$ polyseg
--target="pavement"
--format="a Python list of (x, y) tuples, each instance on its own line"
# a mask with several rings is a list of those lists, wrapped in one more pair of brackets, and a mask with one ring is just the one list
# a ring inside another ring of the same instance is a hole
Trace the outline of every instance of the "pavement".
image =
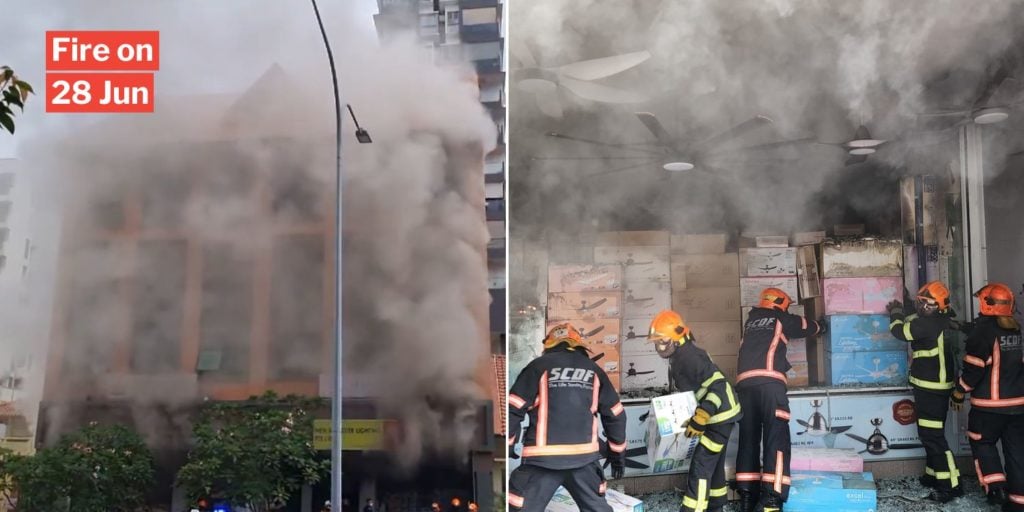
[[(942, 504), (928, 500), (929, 491), (919, 484), (916, 477), (878, 480), (878, 512), (997, 512), (999, 507), (987, 505), (982, 489), (978, 482), (970, 477), (964, 479), (965, 496), (946, 504)], [(644, 500), (645, 512), (678, 512), (681, 500), (681, 494), (668, 492), (637, 496)], [(725, 507), (725, 512), (737, 512), (738, 508), (733, 503)]]

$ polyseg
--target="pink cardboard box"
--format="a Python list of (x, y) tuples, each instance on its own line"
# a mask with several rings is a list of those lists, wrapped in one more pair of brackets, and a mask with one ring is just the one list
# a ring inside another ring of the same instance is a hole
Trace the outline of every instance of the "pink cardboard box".
[(825, 279), (823, 283), (825, 308), (826, 315), (839, 314), (884, 314), (886, 304), (894, 300), (902, 300), (903, 294), (903, 280), (899, 277), (869, 277), (865, 278), (837, 278)]
[(854, 472), (858, 473), (863, 472), (863, 459), (852, 450), (820, 448), (792, 448), (791, 470), (796, 471)]

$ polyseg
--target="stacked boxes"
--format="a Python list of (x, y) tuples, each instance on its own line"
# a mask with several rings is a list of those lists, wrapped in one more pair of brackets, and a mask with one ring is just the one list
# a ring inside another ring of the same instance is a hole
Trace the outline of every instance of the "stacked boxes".
[(638, 391), (646, 389), (666, 389), (669, 383), (667, 362), (657, 355), (647, 337), (651, 319), (660, 311), (672, 307), (672, 292), (670, 278), (670, 237), (667, 231), (626, 231), (598, 233), (593, 259), (599, 264), (618, 265), (622, 270), (622, 319), (617, 328), (616, 333), (621, 341), (621, 391)]
[[(798, 233), (793, 236), (793, 243), (797, 248), (796, 258), (797, 264), (798, 287), (803, 311), (797, 314), (821, 321), (821, 314), (824, 308), (822, 294), (822, 285), (819, 267), (820, 244), (825, 240), (825, 231)], [(796, 370), (792, 371), (797, 374), (796, 379), (791, 375), (790, 383), (804, 381), (798, 371), (806, 368), (807, 374), (806, 385), (817, 384), (822, 380), (823, 357), (824, 351), (820, 346), (818, 336), (812, 336), (806, 340), (804, 365), (798, 365), (791, 360)]]
[(814, 512), (824, 510), (835, 512), (874, 512), (877, 507), (877, 490), (871, 473), (842, 473), (807, 471), (793, 471), (789, 497), (786, 503), (786, 510), (793, 512)]
[(650, 467), (655, 474), (688, 468), (698, 438), (686, 438), (684, 424), (691, 418), (698, 404), (692, 391), (653, 398), (651, 405), (651, 414), (648, 420), (648, 431), (646, 437)]
[[(781, 289), (796, 301), (800, 295), (797, 271), (797, 248), (788, 246), (789, 236), (758, 236), (747, 238), (754, 241), (757, 247), (740, 249), (742, 275), (740, 279), (742, 314), (744, 324), (751, 307), (757, 306), (760, 300), (760, 292), (766, 288), (772, 287)], [(792, 366), (788, 376), (790, 385), (794, 387), (807, 386), (809, 379), (805, 340), (791, 340), (787, 349), (787, 357)], [(794, 304), (790, 309), (792, 314), (802, 315), (802, 308)]]
[(737, 253), (726, 253), (726, 236), (722, 234), (709, 235), (681, 235), (672, 237), (671, 262), (672, 307), (681, 313), (693, 332), (699, 346), (707, 351), (711, 357), (729, 379), (735, 379), (739, 344), (742, 334), (740, 303), (740, 261)]
[(886, 305), (893, 300), (903, 301), (903, 248), (899, 241), (862, 239), (825, 242), (822, 251), (823, 293), (825, 312), (829, 317), (830, 330), (827, 351), (826, 383), (833, 385), (905, 385), (907, 380), (908, 346), (893, 338), (889, 332)]
[(548, 272), (547, 330), (559, 323), (568, 321), (578, 329), (584, 342), (617, 389), (620, 385), (621, 357), (619, 339), (621, 328), (621, 315), (624, 308), (622, 286), (622, 267), (618, 265), (551, 265)]

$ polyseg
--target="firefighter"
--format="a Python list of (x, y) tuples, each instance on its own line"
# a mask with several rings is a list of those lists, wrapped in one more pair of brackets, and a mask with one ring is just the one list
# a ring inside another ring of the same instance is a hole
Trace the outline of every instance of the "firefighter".
[(905, 316), (904, 305), (897, 301), (890, 302), (886, 307), (890, 317), (890, 331), (894, 337), (910, 343), (913, 355), (909, 378), (913, 390), (919, 437), (926, 451), (926, 463), (925, 474), (919, 479), (923, 485), (934, 489), (931, 499), (944, 503), (963, 495), (956, 464), (945, 437), (945, 423), (954, 386), (955, 374), (953, 344), (946, 341), (946, 331), (953, 328), (952, 319), (954, 314), (950, 306), (950, 291), (940, 282), (934, 281), (926, 284), (918, 290), (914, 304), (916, 314)]
[(680, 511), (685, 512), (721, 511), (726, 503), (728, 491), (725, 473), (725, 448), (735, 424), (742, 417), (740, 405), (731, 385), (706, 352), (695, 344), (695, 338), (678, 313), (666, 310), (661, 312), (653, 319), (648, 338), (654, 343), (658, 354), (669, 361), (671, 379), (680, 392), (693, 391), (699, 404), (686, 426), (685, 437), (700, 437), (700, 441), (694, 452), (688, 476), (686, 490)]
[(792, 300), (783, 290), (768, 288), (761, 292), (759, 304), (751, 310), (745, 324), (738, 357), (737, 391), (744, 415), (740, 423), (736, 475), (741, 511), (752, 512), (760, 504), (765, 512), (780, 512), (789, 494), (791, 449), (789, 424), (790, 418), (786, 372), (791, 368), (786, 355), (788, 341), (824, 333), (824, 327), (815, 321), (787, 312)]
[[(979, 480), (986, 492), (989, 503), (1002, 505), (1003, 511), (1024, 511), (1024, 359), (1020, 326), (1014, 317), (1014, 294), (1005, 284), (993, 283), (984, 287), (974, 295), (978, 298), (980, 315), (976, 318), (967, 341), (962, 372), (951, 400), (954, 408), (960, 409), (966, 394), (970, 394), (971, 407), (968, 424), (968, 436)], [(1001, 441), (1005, 467), (1004, 471), (996, 444)]]
[[(559, 487), (564, 486), (582, 511), (611, 512), (611, 507), (604, 498), (606, 488), (598, 430), (599, 416), (605, 432), (613, 478), (621, 478), (625, 467), (626, 417), (619, 396), (605, 372), (590, 358), (578, 331), (567, 322), (552, 328), (543, 341), (544, 353), (529, 363), (516, 380), (509, 393), (509, 446), (513, 447), (518, 442), (524, 417), (529, 415), (529, 426), (523, 436), (522, 464), (510, 474), (508, 497), (510, 509), (543, 512)], [(513, 458), (519, 457), (512, 448), (509, 455)]]

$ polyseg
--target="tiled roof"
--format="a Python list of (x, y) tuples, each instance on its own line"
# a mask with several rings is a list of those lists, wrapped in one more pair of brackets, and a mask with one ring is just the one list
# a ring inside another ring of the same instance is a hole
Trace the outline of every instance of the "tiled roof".
[(492, 365), (494, 369), (497, 384), (496, 389), (498, 395), (495, 401), (498, 411), (496, 418), (497, 424), (495, 428), (496, 433), (504, 437), (506, 436), (507, 394), (507, 384), (506, 359), (504, 355), (492, 355)]

